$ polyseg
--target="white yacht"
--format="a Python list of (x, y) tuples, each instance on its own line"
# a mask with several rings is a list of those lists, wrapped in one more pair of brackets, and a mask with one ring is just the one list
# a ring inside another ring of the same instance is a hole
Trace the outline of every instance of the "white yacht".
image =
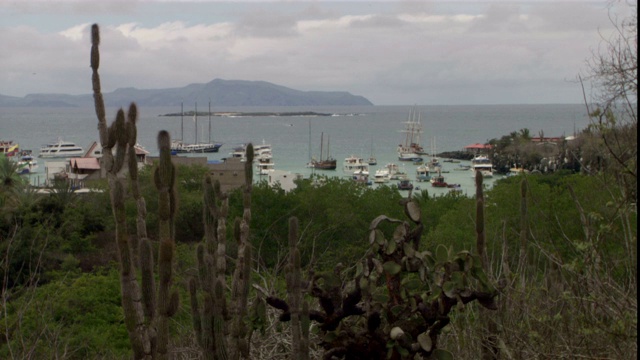
[(42, 158), (63, 158), (80, 157), (84, 155), (83, 149), (74, 143), (65, 141), (59, 138), (56, 142), (46, 144), (41, 147), (40, 152), (38, 156)]
[(379, 169), (375, 171), (374, 178), (374, 183), (379, 183), (377, 184), (383, 183), (387, 183), (390, 181), (390, 177), (389, 170), (385, 168), (381, 169)]
[(361, 183), (367, 185), (371, 185), (372, 183), (369, 179), (369, 174), (368, 170), (357, 170), (353, 172), (352, 176), (352, 180), (358, 183)]
[(256, 162), (256, 167), (258, 171), (259, 175), (268, 175), (273, 172), (274, 172), (275, 168), (274, 169), (275, 165), (270, 159), (268, 160), (260, 160)]
[(369, 171), (369, 163), (362, 158), (352, 155), (344, 159), (343, 166), (343, 170), (345, 173), (366, 172), (368, 177)]
[(493, 168), (492, 163), (488, 157), (484, 155), (479, 155), (474, 157), (471, 161), (471, 167), (470, 169), (472, 173), (472, 177), (476, 177), (476, 171), (480, 171), (484, 179), (485, 178), (493, 178)]

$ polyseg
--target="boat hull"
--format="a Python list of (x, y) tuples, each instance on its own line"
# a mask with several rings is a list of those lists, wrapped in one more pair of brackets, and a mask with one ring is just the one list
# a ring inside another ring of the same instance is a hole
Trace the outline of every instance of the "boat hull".
[(335, 160), (325, 160), (323, 161), (312, 161), (309, 165), (310, 168), (321, 170), (336, 170), (337, 166), (337, 161)]

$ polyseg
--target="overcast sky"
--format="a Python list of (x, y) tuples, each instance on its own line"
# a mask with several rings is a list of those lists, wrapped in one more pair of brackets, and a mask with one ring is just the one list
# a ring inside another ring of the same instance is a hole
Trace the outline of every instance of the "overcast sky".
[[(547, 1), (543, 0), (521, 1), (393, 1), (247, 1), (55, 0), (0, 0), (0, 94), (20, 97), (33, 93), (91, 94), (89, 59), (91, 23), (97, 23), (101, 26), (100, 71), (104, 93), (123, 87), (143, 89), (181, 87), (193, 83), (205, 83), (217, 78), (229, 80), (262, 80), (300, 90), (345, 91), (366, 97), (376, 105), (582, 103), (581, 86), (574, 80), (587, 67), (585, 62), (612, 28), (608, 1)], [(623, 18), (631, 10), (616, 2), (615, 12)]]

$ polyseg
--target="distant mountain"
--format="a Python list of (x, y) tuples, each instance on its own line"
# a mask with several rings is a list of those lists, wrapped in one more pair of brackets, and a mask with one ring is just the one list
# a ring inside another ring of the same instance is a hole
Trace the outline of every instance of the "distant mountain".
[[(203, 108), (211, 101), (211, 106), (325, 106), (358, 105), (373, 105), (367, 98), (342, 91), (300, 91), (263, 81), (248, 81), (215, 79), (205, 84), (191, 84), (181, 88), (151, 89), (121, 88), (109, 93), (103, 93), (106, 106), (125, 107), (134, 101), (140, 106), (178, 106), (182, 103), (188, 106), (197, 102), (202, 104)], [(93, 95), (41, 94), (30, 94), (22, 98), (0, 95), (0, 107), (80, 107), (93, 105)]]

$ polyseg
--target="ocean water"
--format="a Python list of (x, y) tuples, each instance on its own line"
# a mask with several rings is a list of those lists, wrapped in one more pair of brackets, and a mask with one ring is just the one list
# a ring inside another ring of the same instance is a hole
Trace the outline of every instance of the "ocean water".
[[(192, 117), (168, 117), (160, 115), (180, 112), (179, 108), (139, 107), (138, 142), (154, 155), (158, 153), (156, 139), (159, 130), (168, 130), (174, 140), (182, 138), (187, 143), (195, 142), (196, 134), (201, 142), (215, 141), (224, 143), (219, 152), (206, 155), (211, 161), (227, 157), (234, 147), (247, 142), (271, 144), (276, 169), (309, 175), (311, 171), (306, 165), (311, 155), (320, 156), (320, 136), (324, 134), (326, 155), (328, 140), (330, 155), (338, 160), (338, 170), (319, 172), (331, 176), (346, 176), (341, 169), (343, 159), (351, 154), (367, 158), (372, 155), (378, 159), (378, 165), (371, 168), (371, 175), (380, 167), (392, 162), (404, 166), (411, 179), (415, 179), (415, 166), (397, 161), (396, 146), (404, 140), (402, 129), (413, 106), (352, 106), (346, 107), (271, 107), (213, 108), (212, 112), (285, 112), (308, 111), (334, 114), (326, 116), (198, 117), (197, 124)], [(571, 104), (567, 105), (479, 105), (457, 106), (415, 106), (421, 114), (423, 132), (420, 143), (428, 151), (433, 149), (437, 152), (462, 150), (464, 146), (474, 143), (482, 143), (525, 128), (534, 136), (568, 136), (585, 128), (590, 123), (584, 105)], [(60, 138), (73, 142), (85, 148), (93, 141), (98, 140), (97, 120), (93, 107), (85, 108), (0, 108), (0, 140), (12, 140), (20, 144), (21, 149), (31, 149), (36, 155), (42, 145)], [(465, 193), (474, 194), (471, 172), (453, 170), (458, 164), (444, 163), (445, 182), (461, 184)], [(416, 183), (419, 187), (428, 189), (430, 193), (445, 193), (448, 189), (431, 188), (427, 183)], [(108, 108), (107, 119), (111, 124), (118, 109)], [(40, 172), (44, 172), (44, 159), (40, 159)], [(192, 110), (185, 104), (184, 111)]]

